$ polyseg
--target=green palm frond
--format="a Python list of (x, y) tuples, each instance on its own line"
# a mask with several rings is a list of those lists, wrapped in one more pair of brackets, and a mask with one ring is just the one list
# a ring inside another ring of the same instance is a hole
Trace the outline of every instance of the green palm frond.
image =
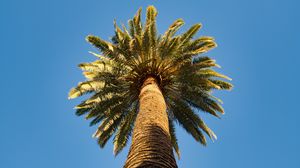
[(114, 138), (114, 152), (116, 156), (124, 147), (125, 147), (133, 129), (134, 122), (136, 118), (138, 111), (138, 103), (136, 102), (132, 104), (131, 108), (122, 120), (115, 137)]
[(86, 40), (89, 42), (94, 46), (100, 50), (100, 52), (101, 52), (106, 56), (111, 58), (115, 57), (114, 56), (115, 51), (114, 53), (116, 47), (111, 43), (103, 40), (98, 37), (92, 35), (88, 35), (90, 36), (87, 36)]
[(228, 82), (223, 81), (219, 80), (209, 79), (210, 82), (214, 83), (214, 84), (219, 86), (221, 90), (222, 89), (227, 90), (231, 90), (233, 86), (233, 85)]
[(167, 112), (169, 116), (169, 126), (170, 136), (175, 152), (179, 155), (179, 149), (175, 132), (174, 122), (178, 123), (199, 142), (204, 145), (207, 143), (204, 134), (212, 139), (216, 139), (215, 135), (199, 116), (197, 112), (202, 111), (217, 117), (224, 113), (220, 100), (212, 95), (212, 90), (231, 90), (233, 85), (227, 81), (232, 79), (222, 74), (218, 73), (215, 69), (220, 67), (215, 60), (207, 56), (200, 55), (218, 46), (213, 38), (208, 36), (199, 37), (195, 37), (197, 33), (201, 28), (201, 24), (195, 24), (183, 34), (177, 34), (178, 30), (184, 25), (184, 21), (179, 19), (172, 23), (163, 35), (158, 35), (156, 28), (156, 24), (157, 10), (152, 6), (147, 8), (145, 24), (143, 25), (141, 19), (141, 9), (139, 9), (133, 18), (128, 21), (128, 27), (123, 25), (119, 27), (114, 21), (114, 34), (111, 41), (106, 41), (96, 36), (92, 35), (87, 36), (86, 40), (99, 50), (99, 53), (89, 52), (95, 56), (98, 60), (79, 64), (79, 68), (83, 71), (86, 81), (80, 83), (70, 91), (69, 98), (72, 99), (87, 94), (91, 96), (75, 107), (77, 116), (85, 115), (85, 118), (91, 120), (90, 125), (99, 125), (97, 130), (94, 135), (98, 140), (98, 144), (103, 148), (112, 135), (114, 135), (114, 153), (117, 155), (126, 145), (131, 134), (136, 116), (138, 112), (140, 90), (145, 79), (150, 76), (156, 78), (159, 86), (166, 100), (168, 108)]
[(217, 139), (217, 137), (213, 131), (209, 128), (199, 116), (199, 114), (198, 116), (187, 102), (180, 100), (176, 99), (172, 101), (177, 104), (174, 104), (179, 106), (179, 108), (183, 109), (182, 112), (186, 114), (184, 115), (188, 117), (190, 121), (192, 121), (194, 125), (198, 126), (198, 128), (199, 128), (203, 131), (213, 140), (213, 139)]
[(186, 32), (180, 36), (181, 45), (184, 45), (192, 39), (194, 35), (198, 32), (202, 25), (200, 24), (196, 24), (193, 26)]
[(128, 112), (129, 111), (130, 111), (131, 104), (135, 101), (136, 98), (130, 97), (126, 97), (126, 95), (122, 102), (120, 102), (116, 105), (110, 109), (111, 110), (106, 113), (104, 113), (105, 117), (95, 133), (94, 133), (93, 137), (99, 138), (98, 139), (98, 144), (101, 146), (99, 147), (104, 147), (106, 143), (109, 139), (115, 132), (121, 123), (122, 120)]
[(155, 8), (152, 6), (150, 6), (147, 10), (146, 22), (144, 34), (148, 34), (148, 39), (149, 37), (148, 43), (149, 45), (144, 44), (143, 46), (148, 46), (154, 48), (156, 47), (157, 38), (156, 21), (157, 12)]
[(142, 30), (141, 15), (142, 8), (140, 8), (137, 12), (133, 19), (133, 23), (135, 31), (135, 35), (137, 36), (141, 36)]
[(171, 142), (176, 153), (178, 157), (179, 159), (180, 157), (180, 153), (179, 146), (177, 140), (178, 142), (176, 135), (174, 123), (173, 119), (169, 118), (169, 129), (171, 140)]
[(191, 116), (187, 114), (188, 112), (192, 111), (191, 107), (186, 103), (182, 101), (175, 98), (171, 100), (173, 101), (172, 102), (169, 107), (170, 107), (170, 111), (172, 111), (175, 117), (175, 118), (179, 123), (186, 131), (187, 132), (192, 135), (194, 139), (204, 145), (206, 145), (206, 139), (202, 132), (199, 128), (197, 124), (193, 119), (194, 116)]
[(210, 114), (219, 118), (220, 118), (218, 112), (222, 114), (224, 113), (224, 112), (220, 105), (214, 100), (206, 93), (204, 92), (200, 92), (196, 90), (193, 91), (189, 90), (185, 90), (185, 95), (182, 95), (184, 100), (188, 102), (189, 104), (195, 108), (200, 109), (202, 110), (200, 111), (206, 112)]
[(84, 95), (84, 94), (99, 90), (103, 88), (105, 83), (102, 81), (87, 81), (85, 82), (80, 82), (77, 87), (73, 88), (69, 93), (69, 99), (71, 99)]

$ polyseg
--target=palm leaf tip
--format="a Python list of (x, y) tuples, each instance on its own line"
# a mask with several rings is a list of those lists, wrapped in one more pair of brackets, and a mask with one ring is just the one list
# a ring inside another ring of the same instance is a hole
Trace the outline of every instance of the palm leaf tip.
[(87, 35), (86, 37), (86, 41), (91, 43), (95, 43), (96, 42), (98, 38), (96, 36), (92, 35)]
[(147, 13), (150, 17), (153, 16), (151, 17), (156, 16), (157, 16), (157, 12), (156, 8), (152, 5), (151, 5), (147, 7)]
[(68, 99), (73, 99), (79, 97), (81, 95), (79, 91), (75, 88), (72, 88), (69, 93), (68, 95)]
[(214, 142), (214, 138), (216, 141), (218, 139), (216, 133), (215, 135), (212, 131), (212, 135), (211, 138)]

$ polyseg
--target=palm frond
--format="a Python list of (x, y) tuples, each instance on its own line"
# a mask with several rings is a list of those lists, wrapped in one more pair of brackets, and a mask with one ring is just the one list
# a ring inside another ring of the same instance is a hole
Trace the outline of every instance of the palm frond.
[(176, 22), (175, 20), (164, 34), (162, 37), (161, 43), (163, 47), (164, 45), (162, 44), (165, 44), (170, 38), (174, 36), (174, 35), (178, 30), (180, 27), (184, 25), (184, 21), (181, 19), (177, 19)]
[(220, 117), (217, 112), (219, 112), (222, 114), (224, 114), (224, 112), (220, 105), (217, 104), (216, 101), (210, 98), (209, 95), (204, 92), (190, 92), (189, 90), (185, 90), (183, 97), (183, 99), (189, 103), (189, 104), (195, 108), (199, 109), (204, 112), (208, 112), (210, 114), (219, 118), (221, 118)]
[(216, 85), (217, 85), (222, 89), (227, 90), (231, 90), (233, 86), (233, 85), (228, 82), (223, 81), (219, 80), (209, 79), (209, 81), (210, 81)]
[(212, 140), (217, 139), (216, 135), (215, 134), (204, 122), (199, 116), (199, 115), (196, 114), (193, 109), (191, 109), (189, 104), (181, 100), (175, 100), (176, 104), (177, 105), (181, 106), (184, 110), (181, 112), (185, 113), (186, 116), (196, 125), (208, 135)]
[[(121, 115), (119, 114), (117, 115), (115, 115), (113, 119), (108, 119), (108, 118), (102, 122), (98, 129), (93, 136), (94, 137), (98, 138), (98, 143), (101, 148), (103, 148), (107, 142), (116, 130), (116, 129), (120, 123), (121, 119)], [(100, 128), (101, 126), (101, 130)]]
[(87, 36), (86, 40), (91, 43), (91, 44), (97, 48), (106, 56), (112, 58), (115, 56), (114, 52), (115, 46), (109, 42), (103, 40), (98, 37), (92, 35), (88, 35), (90, 36)]
[(112, 110), (114, 108), (124, 101), (127, 97), (123, 95), (112, 95), (114, 96), (102, 97), (102, 100), (96, 104), (96, 105), (85, 118), (88, 119), (101, 115), (108, 115)]
[(186, 131), (187, 132), (192, 135), (194, 139), (204, 145), (206, 145), (206, 139), (202, 132), (199, 128), (197, 124), (196, 125), (190, 117), (192, 116), (187, 115), (186, 112), (187, 110), (192, 111), (189, 106), (181, 101), (179, 101), (176, 99), (172, 99), (173, 103), (173, 104), (170, 105), (170, 109), (173, 113), (175, 117), (175, 118), (182, 126)]
[(197, 74), (202, 77), (205, 78), (214, 77), (223, 78), (228, 80), (232, 80), (232, 79), (215, 71), (211, 69), (202, 69), (198, 71)]
[(131, 108), (122, 120), (117, 132), (114, 138), (114, 151), (115, 155), (119, 154), (126, 145), (129, 138), (131, 134), (133, 128), (134, 122), (136, 118), (138, 111), (137, 113), (138, 107), (138, 103), (136, 102), (132, 104)]
[(134, 27), (135, 31), (135, 35), (141, 37), (142, 30), (141, 15), (142, 8), (139, 8), (139, 9), (133, 19)]
[(169, 118), (169, 130), (170, 134), (171, 142), (176, 153), (179, 159), (180, 157), (180, 152), (178, 144), (177, 140), (178, 141), (176, 136), (175, 127), (173, 123), (173, 120)]
[(156, 47), (157, 34), (156, 25), (156, 19), (157, 13), (156, 9), (152, 6), (149, 6), (147, 9), (146, 23), (145, 28), (145, 33), (148, 33), (149, 39), (149, 46), (153, 48)]
[(98, 138), (98, 144), (101, 146), (99, 147), (104, 147), (109, 138), (110, 138), (119, 126), (126, 113), (130, 110), (129, 108), (133, 102), (137, 98), (131, 97), (132, 98), (126, 97), (124, 100), (112, 108), (109, 112), (110, 113), (104, 114), (107, 116), (106, 117), (100, 125), (94, 135), (92, 136)]
[(105, 83), (102, 81), (88, 81), (84, 82), (80, 82), (77, 87), (71, 89), (69, 93), (69, 99), (71, 99), (81, 96), (81, 95), (95, 91), (97, 91), (103, 88)]
[(180, 41), (181, 39), (181, 45), (184, 45), (192, 39), (194, 35), (198, 32), (202, 25), (200, 24), (196, 24), (194, 25), (186, 32), (179, 37), (181, 37)]

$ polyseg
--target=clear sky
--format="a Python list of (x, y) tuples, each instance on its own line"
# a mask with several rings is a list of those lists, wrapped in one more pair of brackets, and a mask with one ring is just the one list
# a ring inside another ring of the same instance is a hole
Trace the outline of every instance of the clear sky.
[(113, 19), (125, 23), (133, 16), (139, 7), (145, 8), (149, 5), (155, 5), (159, 12), (157, 20), (159, 33), (163, 33), (175, 19), (182, 18), (186, 21), (185, 30), (195, 23), (202, 23), (203, 27), (198, 36), (209, 35), (216, 38), (219, 47), (208, 53), (223, 67), (218, 71), (233, 78), (234, 89), (230, 92), (216, 92), (216, 95), (223, 99), (226, 114), (220, 119), (201, 114), (218, 136), (218, 140), (204, 147), (197, 143), (181, 129), (177, 129), (182, 158), (177, 162), (180, 168), (243, 168), (300, 168), (300, 141), (299, 126), (300, 111), (298, 107), (300, 82), (299, 73), (300, 61), (299, 56), (300, 23), (299, 0), (250, 0), (205, 0), (108, 0), (0, 0), (0, 38), (1, 74), (0, 91), (1, 112), (0, 123), (0, 168), (117, 168), (122, 166), (126, 158), (128, 147), (118, 156), (114, 158), (111, 140), (104, 149), (100, 149), (91, 135), (97, 127), (89, 127), (84, 118), (76, 117), (73, 108), (80, 100), (67, 101), (67, 92), (83, 78), (77, 64), (95, 59), (87, 51), (95, 50), (85, 41), (85, 36), (89, 34), (97, 35), (107, 40), (113, 35)]

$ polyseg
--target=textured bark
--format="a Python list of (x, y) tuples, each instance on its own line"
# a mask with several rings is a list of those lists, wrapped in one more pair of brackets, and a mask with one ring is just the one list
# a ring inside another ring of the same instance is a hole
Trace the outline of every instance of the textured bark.
[(163, 96), (157, 84), (157, 81), (152, 77), (148, 77), (144, 82), (140, 94), (139, 98), (140, 104), (139, 111), (135, 123), (133, 133), (132, 142), (128, 156), (124, 168), (177, 168), (176, 161), (174, 157), (170, 136), (169, 130), (168, 117), (166, 110), (166, 104)]

